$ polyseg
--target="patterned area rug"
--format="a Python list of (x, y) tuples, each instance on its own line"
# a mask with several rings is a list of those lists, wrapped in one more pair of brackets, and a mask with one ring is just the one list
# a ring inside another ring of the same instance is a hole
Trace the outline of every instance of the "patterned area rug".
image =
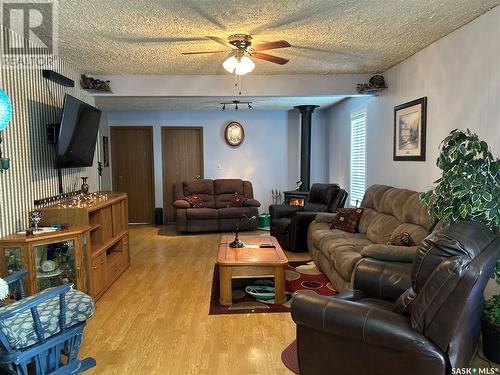
[(312, 261), (310, 262), (290, 262), (285, 272), (287, 301), (283, 304), (274, 304), (274, 300), (265, 301), (256, 299), (245, 293), (245, 286), (254, 285), (259, 283), (264, 279), (257, 279), (253, 278), (245, 279), (233, 279), (232, 283), (233, 293), (233, 305), (229, 307), (224, 306), (219, 303), (219, 272), (218, 265), (215, 265), (212, 287), (209, 315), (224, 314), (257, 313), (290, 312), (291, 299), (297, 291), (309, 293), (315, 293), (328, 296), (333, 296), (338, 293), (333, 288), (327, 277), (318, 270)]
[(298, 362), (297, 349), (297, 344), (295, 339), (290, 345), (286, 347), (284, 351), (282, 353), (281, 358), (284, 365), (291, 371), (296, 374), (300, 373)]

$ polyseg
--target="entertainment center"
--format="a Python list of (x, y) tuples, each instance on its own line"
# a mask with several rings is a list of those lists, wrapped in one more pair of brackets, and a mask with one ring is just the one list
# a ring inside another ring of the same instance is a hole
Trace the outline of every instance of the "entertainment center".
[[(128, 196), (124, 193), (94, 193), (89, 195), (82, 195), (82, 201), (74, 198), (40, 209), (43, 217), (41, 224), (47, 226), (54, 224), (64, 224), (68, 229), (33, 235), (15, 234), (0, 239), (0, 269), (3, 277), (24, 268), (29, 271), (24, 283), (27, 294), (32, 295), (44, 289), (68, 282), (74, 283), (75, 288), (89, 294), (97, 301), (104, 293), (130, 265), (128, 241)], [(83, 199), (88, 196), (99, 197), (93, 201)]]
[(87, 262), (86, 272), (89, 287), (87, 291), (94, 299), (98, 299), (118, 278), (129, 266), (130, 262), (128, 242), (128, 198), (126, 193), (98, 193), (103, 197), (94, 202), (84, 203), (63, 202), (56, 205), (41, 208), (43, 215), (42, 225), (49, 225), (55, 223), (62, 223), (72, 227), (88, 227), (89, 237), (86, 256)]

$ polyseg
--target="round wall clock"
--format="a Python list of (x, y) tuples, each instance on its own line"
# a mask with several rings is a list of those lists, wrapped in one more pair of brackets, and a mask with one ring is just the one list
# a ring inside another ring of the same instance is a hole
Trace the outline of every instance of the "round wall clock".
[(235, 121), (233, 121), (228, 124), (225, 129), (224, 133), (226, 142), (231, 146), (238, 146), (243, 142), (244, 138), (244, 130), (241, 124)]

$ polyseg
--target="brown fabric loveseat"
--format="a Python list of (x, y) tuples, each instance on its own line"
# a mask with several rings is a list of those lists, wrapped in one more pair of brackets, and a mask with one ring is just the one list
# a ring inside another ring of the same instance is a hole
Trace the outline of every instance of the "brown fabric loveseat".
[[(176, 222), (178, 231), (183, 232), (205, 232), (228, 231), (234, 230), (235, 224), (239, 225), (240, 230), (254, 230), (257, 226), (257, 220), (251, 220), (241, 219), (245, 215), (248, 217), (257, 216), (260, 204), (257, 200), (253, 199), (253, 190), (251, 182), (238, 179), (200, 179), (174, 184), (174, 200), (173, 205), (176, 209)], [(199, 208), (195, 207), (191, 207), (190, 203), (184, 198), (194, 195), (202, 199), (204, 207)], [(244, 197), (244, 202), (242, 207), (230, 207), (231, 201), (235, 196), (237, 194)]]
[[(411, 264), (418, 246), (429, 233), (432, 228), (426, 208), (420, 202), (418, 192), (381, 185), (373, 185), (367, 189), (361, 204), (364, 211), (361, 217), (357, 233), (350, 233), (337, 229), (329, 229), (335, 214), (319, 214), (309, 227), (308, 236), (308, 245), (310, 254), (315, 264), (330, 280), (335, 289), (339, 291), (352, 287), (352, 276), (356, 267), (360, 266), (364, 259), (374, 258), (378, 260), (379, 268), (371, 271), (382, 276), (392, 274), (410, 275)], [(404, 232), (410, 233), (414, 247), (386, 245), (391, 238)], [(402, 285), (408, 284), (410, 280), (401, 280)]]

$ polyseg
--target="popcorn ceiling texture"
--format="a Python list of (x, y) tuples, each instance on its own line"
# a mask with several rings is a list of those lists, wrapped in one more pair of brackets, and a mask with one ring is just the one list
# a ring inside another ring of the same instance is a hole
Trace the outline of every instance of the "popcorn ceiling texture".
[(244, 1), (234, 0), (203, 1), (189, 0), (84, 0), (59, 0), (59, 54), (88, 73), (99, 74), (226, 74), (221, 65), (228, 53), (183, 56), (180, 52), (221, 50), (225, 48), (203, 36), (210, 35), (226, 38), (233, 33), (249, 33), (254, 36), (254, 43), (284, 39), (292, 44), (292, 48), (268, 51), (291, 61), (283, 66), (257, 60), (255, 72), (259, 74), (304, 74), (371, 73), (384, 71), (499, 4), (500, 0), (280, 0), (273, 1), (259, 0)]

